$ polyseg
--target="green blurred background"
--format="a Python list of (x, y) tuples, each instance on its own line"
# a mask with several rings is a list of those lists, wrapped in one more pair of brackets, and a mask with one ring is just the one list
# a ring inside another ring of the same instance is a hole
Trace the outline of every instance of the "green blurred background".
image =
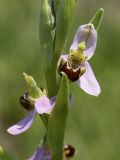
[[(111, 0), (107, 1), (103, 0), (100, 1), (96, 0), (80, 0), (79, 4), (76, 9), (77, 13), (74, 18), (73, 29), (71, 34), (74, 34), (79, 24), (84, 24), (88, 23), (99, 7), (103, 7), (105, 11), (104, 19), (100, 28), (97, 49), (94, 57), (89, 61), (101, 86), (102, 91), (100, 97), (93, 97), (85, 93), (74, 84), (71, 85), (71, 89), (74, 94), (74, 106), (69, 114), (65, 137), (65, 142), (73, 145), (78, 150), (74, 160), (120, 160), (120, 104), (119, 100), (120, 94), (120, 46), (119, 42), (120, 38), (120, 0)], [(27, 89), (27, 87), (22, 76), (22, 72), (26, 72), (33, 75), (40, 86), (45, 85), (44, 76), (43, 78), (42, 56), (40, 51), (39, 38), (39, 24), (40, 0), (0, 0), (0, 145), (10, 153), (15, 155), (16, 159), (21, 160), (26, 160), (33, 152), (37, 147), (38, 144), (43, 136), (45, 129), (39, 117), (37, 117), (31, 129), (21, 135), (15, 136), (9, 135), (6, 131), (7, 128), (21, 119), (28, 113), (19, 105), (18, 99)]]

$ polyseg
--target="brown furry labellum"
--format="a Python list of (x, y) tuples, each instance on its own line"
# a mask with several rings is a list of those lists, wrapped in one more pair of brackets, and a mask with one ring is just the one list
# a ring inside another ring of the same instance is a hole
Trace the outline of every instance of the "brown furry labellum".
[(29, 95), (27, 91), (24, 95), (19, 98), (19, 101), (22, 107), (23, 107), (27, 110), (29, 110), (29, 111), (33, 109), (33, 105), (31, 103), (30, 105), (29, 97), (28, 99)]
[(63, 64), (60, 64), (59, 69), (59, 73), (63, 72), (66, 73), (66, 74), (68, 78), (69, 79), (74, 82), (74, 81), (78, 80), (81, 74), (80, 67), (79, 67), (75, 69), (72, 68), (67, 61)]

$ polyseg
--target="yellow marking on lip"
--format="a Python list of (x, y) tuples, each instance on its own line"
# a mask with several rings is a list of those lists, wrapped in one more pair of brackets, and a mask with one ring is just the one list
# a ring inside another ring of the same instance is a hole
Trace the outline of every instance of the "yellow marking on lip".
[(85, 42), (84, 41), (80, 43), (79, 44), (77, 50), (72, 50), (70, 51), (69, 60), (70, 63), (73, 68), (78, 68), (86, 59), (86, 57), (83, 53), (84, 50), (86, 46), (85, 47)]

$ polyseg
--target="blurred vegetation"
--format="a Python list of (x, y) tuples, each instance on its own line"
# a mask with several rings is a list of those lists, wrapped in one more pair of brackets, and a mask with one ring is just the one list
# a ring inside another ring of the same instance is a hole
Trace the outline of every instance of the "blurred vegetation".
[[(120, 104), (119, 100), (120, 94), (120, 47), (119, 43), (120, 35), (120, 22), (119, 18), (120, 14), (120, 0), (103, 1), (105, 0), (98, 1), (92, 0), (91, 1), (85, 0), (80, 0), (79, 4), (76, 9), (77, 13), (74, 16), (72, 29), (70, 34), (74, 35), (80, 21), (84, 24), (89, 22), (98, 8), (103, 7), (105, 11), (104, 19), (100, 28), (97, 49), (95, 55), (90, 61), (90, 63), (101, 86), (102, 91), (100, 97), (93, 97), (85, 93), (74, 84), (71, 85), (71, 89), (74, 94), (74, 106), (71, 110), (69, 115), (66, 132), (65, 142), (73, 145), (78, 151), (74, 159), (77, 160), (120, 160)], [(40, 86), (46, 86), (43, 74), (43, 70), (42, 55), (40, 51), (39, 40), (39, 24), (40, 0), (31, 1), (33, 0), (1, 0), (0, 3), (0, 145), (10, 153), (15, 155), (16, 159), (20, 160), (23, 159), (27, 159), (37, 147), (38, 143), (42, 137), (45, 129), (39, 117), (36, 117), (36, 120), (32, 127), (27, 132), (17, 136), (11, 136), (6, 131), (7, 128), (21, 119), (28, 113), (19, 105), (18, 99), (27, 89), (27, 87), (22, 76), (22, 72), (26, 72), (33, 75)]]

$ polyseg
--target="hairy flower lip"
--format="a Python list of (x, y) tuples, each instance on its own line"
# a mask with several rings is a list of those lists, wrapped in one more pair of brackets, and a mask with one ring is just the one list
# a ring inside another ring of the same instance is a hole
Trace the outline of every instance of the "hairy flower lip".
[(27, 92), (19, 98), (19, 101), (22, 107), (29, 111), (33, 110), (34, 108), (34, 104), (31, 104), (29, 100), (29, 93)]
[(59, 66), (58, 71), (61, 75), (61, 71), (62, 72), (66, 73), (67, 77), (73, 82), (79, 79), (79, 78), (81, 74), (80, 70), (80, 66), (77, 68), (76, 69), (72, 68), (72, 67), (69, 63), (69, 61), (66, 61), (64, 64)]

